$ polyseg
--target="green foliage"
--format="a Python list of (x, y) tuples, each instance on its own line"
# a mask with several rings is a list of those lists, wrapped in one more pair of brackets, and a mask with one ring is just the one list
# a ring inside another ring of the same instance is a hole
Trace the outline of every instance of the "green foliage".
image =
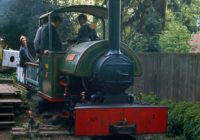
[(167, 105), (169, 110), (168, 115), (168, 135), (169, 137), (184, 136), (188, 140), (196, 140), (199, 138), (200, 134), (200, 105), (196, 103), (188, 102), (181, 102), (175, 103), (169, 100), (161, 100), (157, 95), (150, 93), (152, 94), (144, 95), (143, 97), (143, 101), (151, 104), (158, 105)]
[[(196, 25), (196, 21), (199, 17), (199, 8), (200, 0), (133, 0), (122, 0), (122, 41), (128, 44), (132, 48), (137, 51), (159, 51), (161, 47), (165, 52), (189, 52), (191, 48), (189, 47), (187, 43), (190, 33), (197, 30)], [(31, 0), (14, 0), (9, 9), (13, 9), (6, 13), (6, 21), (1, 21), (7, 24), (1, 24), (2, 28), (0, 28), (0, 36), (3, 37), (6, 42), (9, 46), (8, 47), (15, 49), (19, 49), (19, 42), (18, 44), (19, 36), (23, 34), (29, 37), (29, 46), (33, 46), (33, 39), (36, 31), (38, 27), (38, 17), (42, 14), (46, 12), (61, 6), (75, 5), (82, 4), (92, 4), (102, 6), (106, 6), (106, 0), (43, 0), (39, 1)], [(160, 34), (163, 29), (165, 21), (165, 9), (166, 5), (165, 1), (169, 2), (167, 5), (169, 9), (171, 9), (173, 14), (169, 14), (167, 10), (166, 26), (165, 31)], [(175, 18), (173, 20), (169, 20), (170, 15)], [(98, 28), (99, 32), (103, 28)], [(76, 30), (77, 26), (72, 28)], [(33, 51), (33, 47), (29, 47), (32, 49)]]
[(158, 41), (159, 41), (159, 35), (163, 29), (163, 20), (160, 13), (157, 11), (155, 5), (152, 3), (155, 1), (146, 1), (148, 0), (142, 1), (134, 1), (134, 2), (129, 0), (132, 5), (131, 4), (132, 7), (126, 5), (127, 3), (125, 2), (121, 4), (126, 8), (122, 11), (123, 17), (123, 25), (122, 29), (123, 33), (123, 41), (125, 41), (132, 48), (136, 51), (158, 52), (160, 49)]
[(196, 140), (199, 135), (200, 137), (200, 122), (199, 124), (200, 118), (200, 106), (197, 104), (189, 102), (181, 102), (177, 104), (176, 104), (174, 108), (170, 110), (169, 115), (169, 123), (168, 127), (169, 131), (169, 136), (183, 135), (188, 139), (192, 140)]
[(198, 29), (196, 25), (197, 18), (198, 19), (200, 18), (199, 14), (200, 8), (200, 1), (198, 0), (191, 0), (191, 3), (189, 4), (183, 4), (181, 8), (180, 16), (179, 16), (184, 25), (187, 27), (190, 32), (190, 33), (197, 32), (198, 30)]
[[(191, 51), (191, 47), (187, 43), (190, 38), (190, 33), (197, 31), (196, 25), (196, 21), (199, 17), (200, 6), (200, 0), (167, 0), (167, 5), (169, 10), (166, 11), (166, 16), (165, 20), (161, 15), (162, 12), (158, 11), (159, 7), (156, 7), (154, 4), (149, 7), (144, 7), (151, 2), (145, 1), (137, 1), (132, 5), (132, 8), (128, 7), (124, 11), (127, 13), (123, 13), (124, 25), (123, 30), (123, 35), (125, 42), (130, 45), (130, 47), (137, 51), (156, 51), (163, 50), (164, 52), (168, 52), (187, 53)], [(161, 33), (163, 29), (164, 22), (165, 24), (165, 30)], [(126, 12), (130, 10), (132, 12)], [(131, 24), (126, 25), (130, 22)], [(129, 0), (129, 4), (130, 2), (132, 0)]]
[[(1, 24), (0, 31), (0, 37), (2, 37), (9, 48), (16, 49), (16, 50), (19, 49), (19, 39), (21, 35), (24, 35), (28, 37), (29, 39), (29, 46), (33, 46), (33, 40), (38, 27), (38, 19), (41, 14), (45, 13), (50, 10), (54, 7), (48, 0), (34, 1), (36, 0), (16, 0), (14, 1), (10, 1), (10, 10), (6, 13), (6, 17), (8, 18), (3, 19), (3, 21), (0, 20), (0, 22), (4, 23), (5, 24)], [(32, 51), (34, 50), (33, 47), (29, 47)]]
[[(130, 45), (134, 44), (135, 40), (134, 40), (137, 35), (136, 30), (136, 22), (139, 20), (135, 20), (135, 17), (134, 17), (136, 10), (137, 9), (139, 4), (140, 4), (141, 0), (126, 0), (122, 1), (122, 6), (121, 10), (122, 16), (121, 15), (122, 19), (122, 38), (123, 42), (125, 42)], [(140, 34), (139, 32), (138, 34)], [(134, 48), (133, 46), (132, 48)]]
[(156, 94), (151, 93), (147, 95), (144, 95), (142, 99), (143, 99), (143, 102), (156, 105), (160, 102), (160, 100)]
[(172, 10), (172, 11), (175, 15), (175, 19), (180, 22), (185, 26), (186, 26), (190, 33), (193, 33), (198, 31), (196, 24), (197, 19), (199, 19), (200, 3), (200, 1), (198, 0), (167, 0), (168, 4), (168, 8)]
[(191, 47), (188, 44), (188, 40), (189, 42), (190, 36), (189, 31), (188, 31), (186, 26), (182, 25), (183, 24), (178, 21), (176, 21), (172, 12), (168, 11), (167, 16), (168, 16), (167, 18), (168, 22), (166, 22), (166, 26), (165, 29), (160, 36), (160, 40), (159, 41), (160, 45), (164, 52), (175, 52), (186, 53), (191, 51)]
[(153, 36), (151, 35), (155, 36), (155, 35), (160, 33), (162, 30), (162, 20), (157, 12), (151, 4), (151, 7), (149, 9), (148, 17), (145, 24), (144, 25), (144, 31), (146, 35)]
[(13, 72), (13, 70), (9, 70), (11, 71), (7, 70), (6, 73), (0, 73), (0, 79), (3, 80), (14, 80), (16, 76), (16, 74), (17, 73)]
[(144, 25), (144, 36), (145, 36), (148, 43), (148, 47), (145, 51), (153, 52), (157, 52), (161, 49), (159, 49), (159, 45), (158, 40), (159, 42), (159, 38), (158, 34), (162, 31), (162, 20), (158, 13), (157, 12), (151, 4), (151, 7), (149, 9), (148, 17), (145, 24)]
[(133, 33), (133, 36), (132, 34), (131, 39), (129, 38), (126, 39), (129, 40), (125, 43), (129, 44), (127, 45), (137, 52), (142, 52), (148, 48), (148, 41), (143, 34), (137, 33)]
[(4, 40), (10, 49), (11, 48), (15, 50), (18, 50), (19, 48), (19, 38), (23, 33), (24, 35), (24, 32), (25, 28), (14, 21), (13, 20), (9, 20), (11, 21), (8, 21), (8, 23), (0, 29), (1, 35), (4, 39)]
[(184, 121), (184, 116), (186, 112), (187, 105), (183, 104), (185, 103), (181, 103), (176, 105), (175, 106), (172, 110), (169, 111), (169, 115), (168, 126), (169, 136), (178, 136), (183, 134), (183, 128), (184, 124), (183, 121), (184, 123), (183, 119)]

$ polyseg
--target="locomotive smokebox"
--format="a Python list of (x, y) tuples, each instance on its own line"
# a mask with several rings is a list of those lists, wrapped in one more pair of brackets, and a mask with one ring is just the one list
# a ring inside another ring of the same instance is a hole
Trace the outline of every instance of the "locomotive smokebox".
[(99, 89), (104, 92), (102, 93), (115, 94), (119, 94), (124, 93), (127, 88), (131, 85), (133, 84), (134, 71), (133, 64), (133, 63), (128, 57), (121, 53), (120, 48), (121, 25), (121, 0), (109, 0), (108, 7), (109, 5), (109, 10), (108, 14), (109, 18), (109, 48), (107, 53), (103, 56), (99, 58), (96, 64), (94, 75), (95, 78), (97, 82)]

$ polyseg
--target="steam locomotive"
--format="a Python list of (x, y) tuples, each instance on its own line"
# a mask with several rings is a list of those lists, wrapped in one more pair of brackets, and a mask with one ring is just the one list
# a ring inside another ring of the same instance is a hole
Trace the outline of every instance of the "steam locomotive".
[[(120, 32), (121, 14), (120, 12), (121, 0), (109, 0), (108, 9), (103, 7), (82, 5), (66, 7), (55, 10), (40, 16), (40, 21), (43, 19), (48, 17), (49, 21), (48, 24), (51, 24), (51, 16), (55, 14), (59, 14), (71, 12), (85, 13), (99, 18), (103, 24), (104, 39), (96, 41), (91, 41), (72, 45), (64, 51), (53, 51), (51, 41), (51, 26), (49, 26), (49, 53), (46, 55), (43, 54), (39, 64), (27, 63), (26, 72), (26, 84), (30, 85), (36, 88), (40, 97), (49, 102), (64, 102), (66, 106), (67, 118), (65, 119), (72, 119), (74, 122), (72, 127), (74, 131), (72, 133), (76, 136), (88, 136), (92, 137), (101, 136), (132, 136), (146, 134), (156, 134), (165, 133), (167, 129), (167, 107), (146, 105), (135, 103), (132, 95), (126, 94), (126, 89), (133, 85), (135, 76), (140, 76), (142, 72), (140, 63), (135, 53), (127, 46), (123, 43), (120, 42)], [(105, 39), (106, 28), (106, 22), (107, 18), (109, 25), (109, 33), (108, 40)]]

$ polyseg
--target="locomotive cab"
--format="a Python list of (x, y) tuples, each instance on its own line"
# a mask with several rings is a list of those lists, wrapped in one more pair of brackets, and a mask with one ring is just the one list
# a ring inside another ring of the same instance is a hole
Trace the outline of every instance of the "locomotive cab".
[[(80, 92), (82, 90), (81, 88), (79, 77), (76, 77), (76, 75), (72, 74), (67, 75), (62, 73), (61, 68), (62, 70), (63, 65), (63, 61), (65, 61), (67, 56), (72, 49), (73, 51), (73, 48), (77, 48), (78, 44), (70, 44), (65, 41), (73, 37), (68, 35), (72, 35), (76, 36), (70, 27), (73, 28), (72, 22), (73, 23), (75, 23), (75, 21), (68, 21), (72, 18), (70, 16), (76, 15), (75, 12), (78, 13), (83, 13), (97, 17), (102, 24), (101, 28), (101, 37), (105, 39), (105, 26), (106, 12), (107, 12), (106, 8), (101, 7), (89, 6), (85, 6), (81, 5), (79, 6), (73, 6), (62, 8), (56, 10), (40, 16), (40, 24), (43, 22), (41, 22), (44, 18), (48, 18), (48, 24), (51, 24), (51, 18), (54, 14), (58, 14), (62, 16), (64, 20), (63, 21), (62, 25), (58, 30), (60, 34), (62, 42), (62, 51), (52, 51), (52, 49), (56, 46), (52, 46), (51, 35), (51, 26), (49, 26), (49, 48), (48, 55), (42, 55), (41, 61), (40, 64), (40, 70), (41, 70), (40, 74), (39, 95), (43, 98), (49, 101), (54, 102), (63, 102), (64, 100), (63, 94), (65, 89), (62, 84), (59, 83), (63, 81), (70, 83), (66, 79), (71, 81), (70, 84), (71, 85), (80, 87), (78, 91), (76, 90), (79, 88), (75, 89), (70, 89), (70, 92)], [(70, 13), (74, 13), (72, 14), (74, 15), (67, 14)], [(70, 67), (66, 68), (70, 70)]]

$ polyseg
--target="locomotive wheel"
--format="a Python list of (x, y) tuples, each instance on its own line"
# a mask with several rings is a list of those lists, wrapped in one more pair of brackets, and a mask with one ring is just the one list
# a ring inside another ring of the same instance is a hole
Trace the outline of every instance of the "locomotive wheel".
[(64, 103), (52, 103), (47, 101), (47, 100), (42, 99), (38, 101), (38, 107), (37, 105), (38, 111), (41, 115), (41, 113), (50, 112), (62, 112), (65, 108), (64, 109), (65, 105)]

